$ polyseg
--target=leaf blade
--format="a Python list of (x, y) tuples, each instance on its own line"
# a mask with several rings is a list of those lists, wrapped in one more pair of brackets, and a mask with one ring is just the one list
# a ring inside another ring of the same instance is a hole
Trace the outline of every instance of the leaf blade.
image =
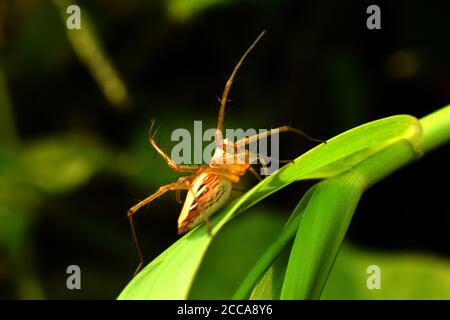
[[(225, 223), (238, 213), (242, 212), (271, 194), (295, 181), (317, 178), (327, 178), (348, 170), (364, 159), (395, 142), (401, 140), (405, 141), (415, 149), (419, 146), (421, 134), (420, 124), (416, 118), (404, 115), (400, 115), (374, 121), (347, 131), (328, 141), (326, 145), (322, 144), (306, 153), (265, 179), (234, 202), (227, 206), (212, 218), (213, 234), (219, 231)], [(209, 236), (205, 226), (201, 225), (179, 240), (141, 271), (127, 286), (117, 298), (121, 299), (186, 299), (203, 257), (213, 238)], [(337, 165), (335, 170), (330, 166), (334, 163), (339, 164), (339, 160), (344, 161), (343, 165)], [(345, 161), (355, 154), (360, 154), (352, 161)]]

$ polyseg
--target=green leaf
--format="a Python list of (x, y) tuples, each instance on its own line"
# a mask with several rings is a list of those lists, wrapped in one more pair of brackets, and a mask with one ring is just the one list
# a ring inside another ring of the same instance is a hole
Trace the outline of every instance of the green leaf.
[[(252, 290), (261, 276), (275, 260), (277, 260), (279, 256), (287, 246), (291, 246), (294, 237), (303, 214), (303, 212), (308, 203), (315, 188), (314, 185), (302, 198), (294, 210), (284, 229), (279, 236), (265, 252), (255, 264), (252, 269), (247, 275), (247, 276), (242, 282), (240, 286), (233, 296), (233, 299), (244, 299), (249, 297)], [(266, 293), (265, 290), (268, 289), (273, 292), (274, 290), (270, 284), (272, 281), (272, 269), (267, 283), (264, 283), (263, 288), (257, 293), (251, 294), (258, 296), (256, 299), (268, 299), (272, 298), (276, 295), (280, 295), (270, 292)], [(283, 278), (284, 276), (284, 267), (283, 272)], [(281, 283), (279, 287), (281, 288)]]
[(322, 290), (344, 237), (353, 214), (364, 189), (364, 181), (353, 170), (319, 183), (307, 206), (304, 211), (290, 255), (280, 297), (282, 299), (319, 299)]
[[(311, 150), (265, 179), (241, 197), (227, 206), (212, 218), (212, 231), (214, 235), (235, 215), (242, 212), (271, 194), (293, 182), (306, 179), (331, 177), (348, 170), (363, 160), (397, 141), (404, 141), (410, 150), (418, 150), (421, 137), (421, 126), (416, 118), (404, 115), (400, 115), (378, 120), (358, 127), (348, 131)], [(136, 276), (120, 294), (119, 299), (186, 299), (206, 251), (215, 237), (208, 236), (207, 227), (201, 225), (180, 239), (153, 261)]]
[(285, 277), (286, 269), (290, 254), (292, 246), (292, 241), (290, 241), (278, 256), (261, 278), (254, 288), (249, 298), (253, 300), (279, 300), (280, 298), (283, 281)]
[(229, 299), (234, 292), (244, 280), (249, 271), (262, 254), (266, 252), (271, 243), (276, 239), (283, 227), (284, 217), (279, 211), (273, 211), (270, 207), (259, 205), (248, 210), (245, 215), (239, 215), (226, 224), (221, 231), (216, 237), (207, 251), (200, 267), (198, 271), (189, 294), (189, 299)]

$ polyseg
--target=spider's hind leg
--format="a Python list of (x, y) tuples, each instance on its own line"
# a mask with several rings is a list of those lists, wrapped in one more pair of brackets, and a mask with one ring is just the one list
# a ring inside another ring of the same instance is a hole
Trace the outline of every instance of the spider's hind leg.
[(313, 138), (302, 131), (300, 130), (287, 125), (283, 126), (282, 126), (275, 128), (269, 130), (258, 134), (240, 139), (237, 143), (247, 145), (253, 142), (261, 139), (266, 138), (276, 133), (287, 132), (293, 132), (301, 135), (310, 141), (315, 142), (322, 143), (326, 144), (326, 141), (324, 140)]

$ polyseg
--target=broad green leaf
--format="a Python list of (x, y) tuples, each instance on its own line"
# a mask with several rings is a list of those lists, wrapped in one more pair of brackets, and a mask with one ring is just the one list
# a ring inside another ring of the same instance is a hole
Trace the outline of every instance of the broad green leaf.
[[(421, 128), (417, 119), (411, 116), (401, 115), (378, 120), (358, 127), (348, 131), (316, 147), (298, 158), (261, 182), (241, 197), (227, 206), (212, 218), (213, 227), (212, 231), (215, 235), (234, 215), (243, 211), (278, 190), (295, 181), (316, 178), (325, 178), (336, 175), (351, 168), (361, 161), (397, 141), (405, 141), (410, 148), (417, 150), (420, 142)], [(202, 225), (181, 238), (146, 267), (133, 279), (120, 295), (118, 299), (186, 299), (188, 295), (197, 271), (205, 253), (214, 237), (209, 236), (206, 227)]]
[(364, 190), (364, 182), (359, 175), (355, 175), (353, 170), (349, 172), (319, 183), (305, 210), (292, 247), (280, 297), (282, 299), (316, 299), (320, 297), (321, 291), (343, 240), (357, 204)]
[(226, 224), (219, 234), (216, 237), (207, 251), (200, 267), (198, 271), (189, 295), (189, 299), (229, 299), (239, 285), (245, 281), (244, 279), (249, 271), (262, 254), (266, 252), (271, 243), (275, 240), (282, 229), (285, 220), (283, 215), (278, 211), (273, 211), (271, 207), (259, 205), (248, 210), (245, 215), (239, 215)]
[[(258, 298), (278, 298), (278, 289), (280, 285), (280, 274), (284, 274), (287, 264), (288, 268), (284, 277), (282, 291), (280, 298), (285, 299), (318, 299), (324, 286), (359, 199), (365, 189), (411, 160), (416, 156), (415, 150), (411, 150), (411, 146), (403, 141), (397, 141), (355, 166), (351, 170), (322, 182), (317, 185), (304, 211), (302, 220), (299, 225), (296, 238), (289, 257), (289, 262), (277, 260), (274, 265), (262, 279), (256, 289)], [(274, 281), (270, 286), (266, 283)], [(271, 274), (277, 274), (276, 278)]]
[[(261, 276), (278, 257), (292, 241), (298, 228), (300, 222), (305, 208), (313, 193), (315, 186), (314, 186), (307, 191), (298, 204), (291, 215), (284, 229), (278, 237), (265, 252), (255, 264), (234, 294), (232, 299), (245, 299), (249, 297), (252, 290)], [(262, 292), (255, 295), (261, 296)], [(267, 286), (260, 290), (264, 291)], [(272, 294), (268, 294), (265, 296), (272, 296)]]
[(267, 270), (263, 275), (254, 288), (249, 298), (253, 300), (279, 300), (288, 262), (292, 246), (292, 241), (290, 241), (277, 257)]

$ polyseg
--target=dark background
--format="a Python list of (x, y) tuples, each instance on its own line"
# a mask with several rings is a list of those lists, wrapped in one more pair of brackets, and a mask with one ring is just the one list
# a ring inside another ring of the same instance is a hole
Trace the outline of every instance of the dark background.
[[(5, 176), (0, 194), (4, 202), (2, 228), (12, 231), (0, 239), (0, 298), (115, 298), (127, 282), (137, 262), (126, 219), (126, 210), (159, 186), (177, 178), (148, 145), (147, 128), (150, 118), (156, 118), (159, 127), (158, 140), (165, 150), (170, 150), (170, 132), (178, 127), (191, 128), (195, 119), (214, 127), (218, 108), (217, 96), (221, 95), (225, 81), (240, 56), (263, 29), (268, 32), (245, 63), (232, 90), (225, 123), (230, 128), (267, 128), (289, 123), (315, 137), (327, 139), (357, 125), (394, 114), (410, 114), (420, 118), (450, 102), (450, 52), (448, 18), (450, 3), (442, 1), (351, 2), (311, 1), (80, 1), (83, 31), (86, 16), (93, 25), (100, 46), (128, 89), (126, 99), (115, 104), (103, 94), (90, 69), (74, 50), (66, 32), (64, 15), (59, 12), (66, 3), (55, 1), (0, 1), (0, 73), (5, 88), (0, 94), (3, 103), (2, 172)], [(359, 247), (378, 250), (424, 252), (449, 258), (450, 254), (448, 231), (450, 226), (448, 192), (450, 149), (445, 146), (395, 173), (372, 188), (363, 197), (348, 231), (347, 239)], [(144, 210), (137, 220), (146, 259), (150, 261), (177, 239), (176, 220), (180, 208), (173, 195), (167, 195)], [(290, 186), (267, 199), (265, 203), (276, 209), (273, 214), (289, 213), (299, 200), (299, 194), (313, 183), (307, 182)], [(281, 136), (281, 159), (293, 159), (315, 145), (294, 135)], [(76, 292), (65, 289), (66, 268), (70, 263), (82, 266), (84, 290)], [(67, 167), (57, 157), (79, 160), (89, 171), (74, 182), (64, 182)], [(368, 30), (366, 8), (370, 3), (381, 6), (381, 30)], [(63, 151), (53, 158), (62, 166), (52, 166), (46, 157), (53, 157), (48, 148)], [(28, 177), (29, 169), (36, 173), (38, 183), (17, 177)], [(49, 176), (42, 175), (41, 165), (49, 172)], [(249, 177), (244, 183), (250, 185), (256, 182)], [(5, 120), (9, 111), (12, 115), (11, 123)], [(49, 186), (39, 189), (39, 182)]]

